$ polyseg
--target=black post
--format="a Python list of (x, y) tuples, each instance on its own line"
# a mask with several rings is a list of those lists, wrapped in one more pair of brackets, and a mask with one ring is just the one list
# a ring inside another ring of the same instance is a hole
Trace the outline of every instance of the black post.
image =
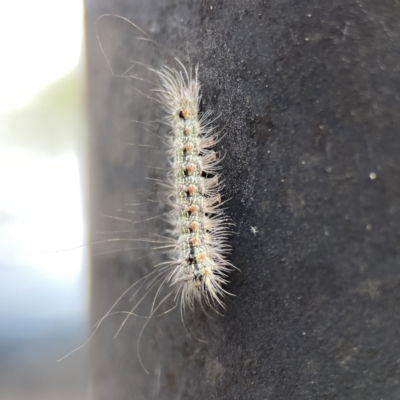
[[(122, 237), (123, 233), (101, 236), (98, 231), (136, 229), (127, 222), (99, 217), (102, 213), (135, 220), (124, 205), (143, 201), (136, 189), (153, 187), (146, 178), (146, 166), (166, 166), (166, 156), (158, 149), (148, 150), (123, 143), (150, 143), (157, 147), (157, 139), (131, 120), (150, 121), (159, 111), (155, 102), (153, 111), (128, 79), (113, 77), (96, 40), (95, 20), (104, 13), (124, 16), (144, 29), (172, 55), (198, 64), (205, 109), (212, 109), (220, 118), (216, 123), (227, 133), (218, 148), (226, 155), (222, 163), (228, 214), (236, 224), (232, 238), (232, 262), (242, 271), (232, 273), (228, 290), (236, 296), (229, 299), (224, 317), (209, 318), (198, 310), (185, 322), (188, 330), (208, 343), (201, 342), (187, 334), (177, 310), (149, 322), (138, 347), (148, 375), (139, 362), (137, 344), (144, 320), (132, 317), (113, 341), (124, 315), (109, 316), (92, 340), (93, 398), (98, 399), (246, 399), (303, 400), (342, 399), (400, 399), (400, 278), (399, 257), (400, 233), (400, 5), (399, 1), (345, 0), (329, 1), (279, 0), (193, 1), (185, 0), (86, 0), (86, 16), (91, 142), (91, 213), (93, 240)], [(160, 259), (146, 243), (141, 250), (117, 251), (93, 258), (92, 285), (92, 307), (93, 323), (102, 317), (127, 287), (145, 275)], [(115, 48), (113, 63), (122, 70), (137, 44), (128, 24), (114, 24), (116, 31), (101, 27), (100, 38)], [(120, 301), (118, 310), (130, 310), (129, 294)], [(151, 309), (152, 298), (145, 298), (143, 308)], [(163, 234), (163, 223), (152, 225)], [(95, 245), (92, 252), (102, 252), (102, 245)], [(155, 208), (145, 205), (149, 217)], [(147, 237), (144, 228), (135, 237)], [(125, 246), (139, 247), (136, 242)]]

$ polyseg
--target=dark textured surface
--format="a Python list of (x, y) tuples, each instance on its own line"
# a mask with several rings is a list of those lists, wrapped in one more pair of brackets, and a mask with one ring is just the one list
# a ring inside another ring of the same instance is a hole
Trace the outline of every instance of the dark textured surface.
[[(227, 132), (219, 148), (227, 153), (223, 164), (228, 212), (236, 224), (231, 261), (242, 270), (232, 274), (228, 289), (236, 296), (230, 299), (224, 316), (211, 319), (198, 312), (187, 324), (189, 330), (207, 341), (206, 345), (188, 336), (176, 311), (151, 321), (144, 333), (139, 348), (149, 374), (139, 365), (136, 347), (142, 324), (131, 318), (116, 339), (112, 339), (122, 320), (119, 316), (109, 318), (92, 341), (93, 392), (95, 399), (325, 399), (400, 399), (400, 279), (399, 256), (400, 234), (400, 1), (344, 0), (324, 2), (296, 0), (278, 1), (220, 1), (86, 0), (86, 14), (91, 134), (91, 199), (93, 232), (123, 229), (129, 224), (99, 217), (102, 213), (131, 218), (125, 204), (139, 201), (135, 188), (149, 187), (145, 165), (166, 166), (165, 155), (157, 148), (151, 150), (123, 145), (127, 142), (157, 144), (157, 139), (129, 120), (147, 121), (160, 117), (157, 105), (141, 98), (130, 80), (112, 76), (95, 38), (95, 18), (105, 13), (119, 14), (137, 23), (176, 57), (199, 63), (205, 108), (222, 115), (218, 122)], [(93, 322), (102, 316), (125, 289), (152, 268), (159, 256), (148, 250), (115, 252), (94, 258), (92, 288)], [(102, 34), (122, 52), (113, 54), (112, 64), (123, 70), (137, 46), (127, 23), (113, 29), (102, 26)], [(121, 301), (120, 310), (130, 309), (128, 299)], [(148, 216), (158, 211), (145, 205)], [(257, 235), (251, 234), (250, 226), (259, 228)], [(156, 57), (149, 56), (148, 63), (157, 63)], [(163, 224), (151, 226), (163, 232)], [(143, 305), (151, 308), (151, 298)]]

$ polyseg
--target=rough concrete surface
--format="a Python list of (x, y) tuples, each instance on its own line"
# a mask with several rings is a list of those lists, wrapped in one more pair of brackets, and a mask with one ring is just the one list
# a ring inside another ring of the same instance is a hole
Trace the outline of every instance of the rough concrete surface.
[[(124, 237), (149, 238), (148, 231), (166, 234), (162, 220), (146, 226), (100, 216), (105, 214), (135, 221), (158, 214), (160, 203), (148, 202), (153, 184), (146, 176), (155, 177), (168, 164), (158, 136), (164, 132), (162, 126), (148, 128), (142, 123), (162, 118), (158, 104), (142, 94), (146, 83), (119, 77), (136, 57), (156, 67), (164, 57), (198, 65), (203, 91), (203, 107), (220, 116), (216, 123), (227, 134), (217, 148), (226, 156), (222, 162), (228, 213), (236, 225), (230, 241), (233, 248), (231, 260), (241, 271), (232, 273), (228, 290), (236, 296), (229, 298), (224, 316), (208, 317), (198, 309), (189, 317), (183, 326), (178, 310), (150, 321), (137, 345), (144, 320), (132, 317), (113, 340), (124, 316), (116, 315), (107, 318), (92, 340), (92, 390), (94, 399), (164, 399), (387, 400), (400, 398), (400, 270), (399, 266), (400, 222), (400, 1), (342, 0), (329, 1), (277, 0), (252, 1), (86, 0), (87, 59), (89, 84), (88, 101), (91, 136), (91, 212), (93, 241)], [(93, 323), (103, 316), (123, 291), (165, 259), (146, 242), (121, 242), (126, 251), (117, 251), (117, 241), (92, 246), (94, 253), (106, 252), (93, 258), (92, 285), (92, 307)], [(121, 15), (139, 25), (163, 47), (140, 44), (135, 31), (126, 21), (107, 18), (98, 24), (98, 33), (115, 75), (110, 70), (96, 38), (95, 20), (105, 13)], [(130, 310), (129, 294), (118, 304), (118, 310)], [(149, 311), (154, 295), (144, 298), (142, 314)], [(139, 216), (128, 212), (132, 203), (141, 203)], [(155, 147), (130, 146), (126, 143), (147, 144)], [(137, 347), (148, 373), (140, 365)]]

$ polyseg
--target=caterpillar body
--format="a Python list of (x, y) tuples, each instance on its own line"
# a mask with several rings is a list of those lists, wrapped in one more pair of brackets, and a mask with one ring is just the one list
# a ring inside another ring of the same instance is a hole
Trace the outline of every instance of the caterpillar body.
[(226, 239), (228, 232), (227, 220), (221, 207), (221, 186), (218, 167), (220, 160), (212, 148), (218, 139), (210, 122), (210, 112), (199, 114), (200, 96), (200, 86), (195, 68), (194, 75), (181, 64), (182, 70), (175, 70), (165, 66), (156, 72), (160, 80), (159, 100), (167, 113), (167, 121), (172, 131), (169, 139), (171, 158), (171, 170), (168, 175), (172, 208), (169, 221), (173, 227), (173, 236), (176, 244), (171, 253), (171, 270), (166, 281), (175, 287), (176, 293), (181, 300), (181, 307), (188, 305), (192, 307), (195, 300), (202, 301), (203, 298), (210, 305), (218, 304), (223, 306), (222, 298), (227, 294), (223, 287), (227, 282), (227, 275), (232, 266), (225, 257), (229, 249)]

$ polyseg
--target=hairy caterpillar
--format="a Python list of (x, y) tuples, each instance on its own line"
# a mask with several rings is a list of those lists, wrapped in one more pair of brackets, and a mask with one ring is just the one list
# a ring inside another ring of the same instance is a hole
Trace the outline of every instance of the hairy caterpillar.
[(192, 307), (194, 301), (203, 299), (211, 306), (217, 303), (223, 306), (222, 299), (226, 292), (222, 286), (227, 283), (227, 275), (232, 265), (225, 259), (228, 248), (226, 241), (228, 230), (224, 213), (221, 208), (220, 179), (217, 171), (220, 160), (212, 149), (217, 139), (209, 118), (211, 112), (199, 113), (200, 89), (196, 69), (194, 77), (181, 63), (182, 71), (175, 70), (165, 66), (156, 72), (160, 81), (159, 100), (167, 113), (167, 119), (172, 135), (168, 138), (171, 155), (171, 170), (168, 176), (172, 211), (168, 220), (173, 228), (172, 241), (171, 262), (166, 282), (175, 287), (176, 295), (180, 298), (181, 308), (187, 304)]
[[(114, 239), (156, 244), (154, 249), (168, 250), (169, 259), (155, 265), (153, 270), (128, 288), (117, 300), (96, 326), (96, 330), (105, 318), (114, 313), (116, 304), (130, 291), (136, 289), (131, 299), (135, 301), (120, 329), (131, 315), (139, 316), (138, 307), (152, 290), (156, 292), (148, 315), (142, 315), (146, 320), (138, 340), (138, 346), (143, 331), (150, 319), (170, 311), (164, 311), (164, 307), (168, 299), (173, 299), (174, 307), (179, 306), (182, 318), (186, 308), (194, 308), (197, 302), (203, 307), (204, 303), (214, 309), (220, 306), (224, 307), (224, 298), (228, 293), (224, 287), (227, 282), (228, 274), (233, 266), (227, 259), (229, 248), (227, 241), (230, 223), (224, 213), (221, 193), (223, 186), (218, 172), (221, 159), (213, 149), (220, 139), (213, 126), (210, 111), (200, 112), (200, 87), (197, 68), (187, 68), (177, 59), (175, 68), (168, 63), (159, 68), (155, 69), (140, 62), (133, 62), (128, 71), (119, 76), (133, 77), (140, 83), (158, 81), (154, 92), (144, 91), (140, 93), (147, 99), (155, 100), (162, 105), (167, 114), (164, 120), (168, 127), (168, 132), (162, 137), (157, 136), (159, 141), (165, 143), (167, 148), (164, 157), (169, 159), (169, 170), (165, 178), (156, 180), (158, 184), (166, 189), (163, 198), (158, 203), (168, 208), (167, 212), (134, 221), (137, 225), (159, 217), (167, 221), (170, 227), (166, 235), (164, 231), (152, 232), (151, 237), (127, 238)], [(144, 42), (156, 44), (146, 33), (131, 22), (122, 17), (116, 17), (132, 25), (143, 37), (135, 38)], [(113, 69), (100, 40), (100, 46), (113, 73)], [(162, 290), (168, 291), (165, 296), (160, 295)], [(142, 72), (136, 72), (135, 67), (141, 68)], [(139, 121), (147, 125), (150, 121)], [(101, 18), (115, 16), (105, 15)], [(151, 97), (155, 92), (155, 98)]]

